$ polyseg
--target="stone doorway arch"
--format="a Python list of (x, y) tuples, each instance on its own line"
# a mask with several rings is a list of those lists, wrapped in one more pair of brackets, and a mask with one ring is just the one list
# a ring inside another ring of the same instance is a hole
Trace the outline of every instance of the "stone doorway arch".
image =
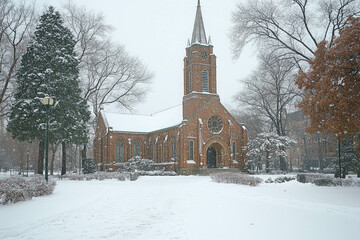
[(224, 156), (225, 154), (224, 149), (220, 143), (214, 142), (216, 143), (213, 143), (207, 148), (206, 153), (206, 164), (207, 168), (216, 168), (223, 167), (224, 165)]

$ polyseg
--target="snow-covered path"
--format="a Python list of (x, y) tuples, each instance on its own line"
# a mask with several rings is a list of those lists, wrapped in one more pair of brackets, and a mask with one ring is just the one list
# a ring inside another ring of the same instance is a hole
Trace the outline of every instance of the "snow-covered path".
[(302, 184), (295, 181), (282, 184), (263, 184), (258, 187), (212, 183), (209, 177), (181, 176), (179, 177), (142, 177), (136, 182), (122, 182), (115, 180), (82, 182), (72, 181), (59, 181), (53, 195), (35, 198), (33, 200), (0, 207), (0, 239), (104, 239), (271, 239), (297, 239), (301, 240), (322, 239), (356, 239), (360, 234), (360, 188), (319, 187), (309, 184)]

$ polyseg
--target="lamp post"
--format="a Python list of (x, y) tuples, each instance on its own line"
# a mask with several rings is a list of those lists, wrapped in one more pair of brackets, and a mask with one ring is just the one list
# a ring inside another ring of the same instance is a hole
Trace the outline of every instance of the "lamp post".
[(54, 104), (54, 99), (50, 97), (47, 96), (42, 99), (42, 105), (43, 103), (46, 107), (46, 134), (45, 151), (45, 180), (48, 181), (48, 140), (49, 122), (49, 107)]

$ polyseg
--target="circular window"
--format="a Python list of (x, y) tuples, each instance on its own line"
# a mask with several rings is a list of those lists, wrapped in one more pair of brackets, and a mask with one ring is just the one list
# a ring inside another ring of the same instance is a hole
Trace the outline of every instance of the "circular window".
[(220, 118), (221, 117), (215, 116), (213, 116), (209, 118), (208, 123), (208, 130), (209, 128), (210, 132), (215, 133), (220, 133), (223, 127), (223, 124)]

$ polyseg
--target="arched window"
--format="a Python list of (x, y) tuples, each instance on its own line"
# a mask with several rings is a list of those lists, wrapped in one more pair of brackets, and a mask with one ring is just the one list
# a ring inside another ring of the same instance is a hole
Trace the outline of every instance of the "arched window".
[(153, 159), (152, 156), (152, 145), (150, 141), (149, 142), (148, 151), (148, 155), (149, 159)]
[(140, 145), (140, 144), (139, 140), (135, 140), (134, 142), (133, 140), (133, 157), (137, 156), (141, 156)]
[(154, 143), (153, 148), (153, 161), (156, 162), (157, 158), (157, 148), (156, 143)]
[(232, 150), (233, 160), (236, 161), (236, 143), (237, 142), (233, 141), (232, 146)]
[(187, 160), (194, 160), (194, 142), (191, 140), (189, 143), (189, 159)]
[(171, 142), (171, 158), (174, 160), (176, 157), (176, 141), (175, 137), (172, 137)]
[(202, 91), (205, 92), (209, 92), (209, 83), (208, 72), (207, 70), (203, 70), (202, 73)]
[(165, 162), (166, 152), (166, 143), (164, 143), (162, 149), (162, 162)]
[(117, 141), (116, 150), (116, 162), (124, 162), (124, 146), (123, 141), (119, 141), (121, 140)]
[(189, 72), (188, 77), (188, 93), (191, 93), (192, 89), (192, 85), (191, 87), (192, 83), (192, 76), (191, 72)]

